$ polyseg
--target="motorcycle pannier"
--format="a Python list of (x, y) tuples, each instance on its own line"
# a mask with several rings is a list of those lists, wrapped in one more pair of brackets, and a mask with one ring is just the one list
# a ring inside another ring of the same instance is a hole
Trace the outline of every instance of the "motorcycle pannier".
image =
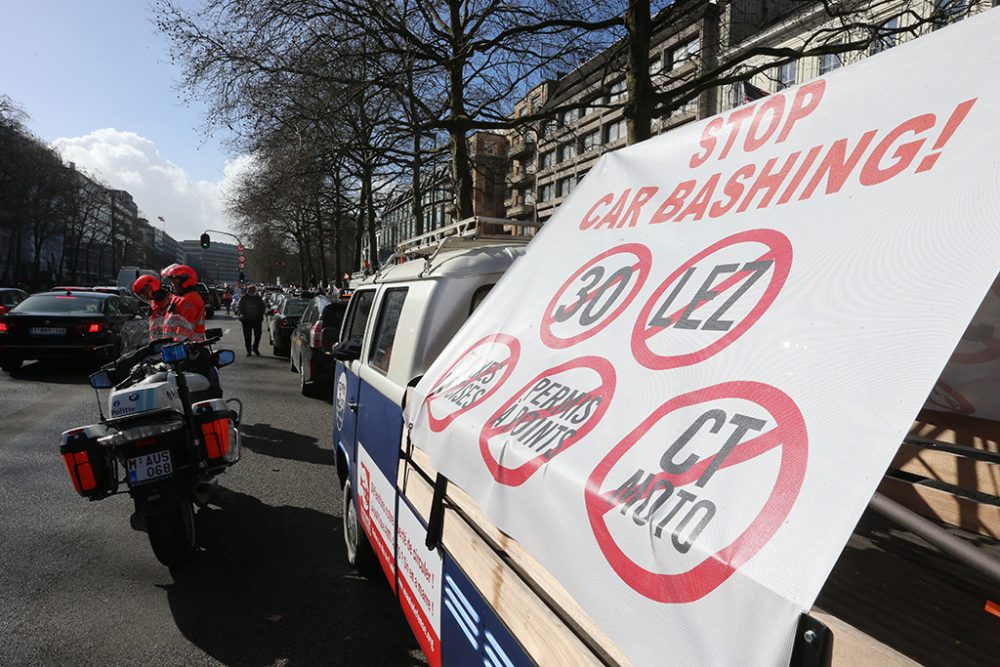
[(222, 399), (212, 399), (193, 404), (192, 409), (196, 425), (200, 432), (204, 457), (207, 464), (211, 466), (226, 465), (230, 463), (230, 449), (233, 443), (232, 431), (236, 428), (232, 420), (232, 413)]
[(107, 435), (107, 428), (102, 425), (90, 425), (69, 430), (62, 433), (60, 451), (68, 474), (76, 490), (81, 496), (94, 500), (102, 498), (115, 492), (117, 488), (116, 470), (111, 451), (98, 443), (98, 438)]

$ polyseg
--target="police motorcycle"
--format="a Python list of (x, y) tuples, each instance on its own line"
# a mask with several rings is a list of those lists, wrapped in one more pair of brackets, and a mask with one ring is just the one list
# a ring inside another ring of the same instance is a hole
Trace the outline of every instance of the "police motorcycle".
[[(98, 399), (99, 423), (64, 431), (59, 448), (72, 483), (79, 494), (92, 502), (126, 491), (135, 503), (136, 516), (144, 521), (149, 542), (157, 559), (169, 567), (183, 564), (195, 552), (196, 539), (193, 504), (203, 507), (210, 501), (212, 479), (239, 460), (242, 404), (236, 397), (223, 401), (218, 369), (233, 363), (236, 357), (232, 350), (213, 351), (211, 346), (221, 338), (222, 330), (213, 328), (204, 342), (173, 342), (168, 339), (154, 341), (109, 364), (89, 377)], [(101, 408), (99, 389), (110, 389), (107, 418)]]

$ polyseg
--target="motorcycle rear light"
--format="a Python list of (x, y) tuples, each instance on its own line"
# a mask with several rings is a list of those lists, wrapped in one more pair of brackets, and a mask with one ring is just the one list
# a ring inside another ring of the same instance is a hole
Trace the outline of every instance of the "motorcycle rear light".
[(88, 451), (64, 454), (62, 456), (67, 471), (76, 491), (82, 494), (96, 489), (96, 482)]
[(322, 343), (322, 321), (317, 321), (310, 330), (310, 344), (312, 348), (320, 348)]
[(230, 462), (228, 457), (231, 445), (232, 413), (221, 399), (213, 399), (197, 403), (192, 406), (195, 421), (200, 431), (205, 461), (210, 466), (224, 465)]
[(60, 452), (66, 469), (74, 488), (79, 494), (92, 500), (102, 498), (115, 492), (117, 488), (115, 464), (108, 450), (100, 444), (99, 440), (108, 430), (102, 425), (94, 425), (64, 432), (61, 439)]

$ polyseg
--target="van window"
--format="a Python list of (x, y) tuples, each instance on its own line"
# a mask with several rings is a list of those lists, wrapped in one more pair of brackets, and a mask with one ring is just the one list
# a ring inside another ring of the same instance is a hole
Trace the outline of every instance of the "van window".
[(395, 337), (408, 288), (394, 288), (386, 291), (382, 301), (373, 342), (370, 350), (369, 363), (372, 367), (384, 373), (388, 372)]
[(375, 294), (375, 290), (358, 290), (353, 296), (350, 303), (347, 318), (347, 327), (341, 339), (346, 341), (353, 340), (362, 341), (367, 323), (373, 303)]
[(474, 312), (492, 288), (493, 284), (485, 285), (478, 288), (473, 295), (470, 310), (470, 315)]

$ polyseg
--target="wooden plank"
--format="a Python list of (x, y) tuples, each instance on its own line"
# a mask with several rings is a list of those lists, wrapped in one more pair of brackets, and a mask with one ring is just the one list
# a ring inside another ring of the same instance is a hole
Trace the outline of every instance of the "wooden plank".
[[(599, 665), (604, 664), (580, 639), (483, 540), (454, 510), (448, 510), (445, 515), (443, 539), (446, 550), (489, 604), (508, 627), (534, 662), (541, 665)], [(433, 487), (418, 474), (405, 472), (405, 495), (426, 522), (433, 497)]]
[[(628, 664), (627, 658), (614, 643), (596, 624), (556, 578), (546, 569), (518, 542), (495, 527), (482, 513), (477, 504), (466, 492), (454, 485), (449, 485), (448, 499), (461, 509), (478, 530), (484, 533), (494, 548), (505, 554), (530, 581), (536, 589), (544, 591), (549, 600), (567, 616), (579, 632), (588, 636), (606, 655), (606, 660), (613, 663)], [(433, 480), (437, 473), (426, 453), (414, 446), (412, 456), (413, 462)]]
[(992, 453), (1000, 453), (1000, 422), (975, 418), (959, 415), (924, 410), (913, 423), (909, 432), (910, 436), (932, 440)]
[(812, 616), (826, 625), (834, 633), (832, 666), (837, 667), (856, 667), (860, 665), (876, 665), (880, 667), (911, 667), (919, 664), (838, 618), (814, 607), (810, 612)]
[(950, 484), (965, 489), (995, 496), (1000, 496), (1000, 465), (973, 459), (946, 451), (935, 450), (904, 444), (897, 453), (890, 467), (901, 471)]
[(878, 488), (879, 492), (921, 515), (932, 519), (995, 539), (1000, 538), (1000, 507), (977, 502), (933, 488), (896, 479), (885, 477)]

